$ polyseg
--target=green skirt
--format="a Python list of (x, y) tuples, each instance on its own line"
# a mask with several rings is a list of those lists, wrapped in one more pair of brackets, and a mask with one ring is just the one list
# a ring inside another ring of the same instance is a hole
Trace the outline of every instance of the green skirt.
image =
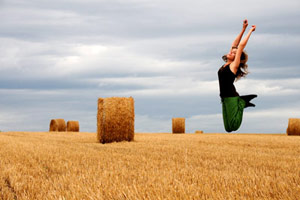
[(228, 97), (222, 98), (222, 109), (224, 126), (226, 131), (229, 132), (236, 131), (240, 126), (242, 122), (244, 108), (245, 108), (246, 103), (243, 99), (238, 96), (234, 97)]

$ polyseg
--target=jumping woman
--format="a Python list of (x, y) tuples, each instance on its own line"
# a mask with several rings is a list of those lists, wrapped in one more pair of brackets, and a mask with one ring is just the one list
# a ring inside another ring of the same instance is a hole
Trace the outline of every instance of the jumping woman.
[(230, 50), (228, 54), (222, 57), (225, 62), (225, 64), (219, 69), (218, 74), (219, 81), (220, 95), (222, 103), (222, 109), (224, 126), (226, 131), (229, 132), (235, 131), (241, 126), (244, 108), (249, 107), (254, 107), (256, 106), (249, 101), (258, 96), (254, 94), (242, 96), (239, 95), (234, 85), (234, 81), (238, 81), (241, 77), (245, 77), (248, 73), (247, 68), (249, 67), (246, 63), (248, 59), (248, 55), (244, 51), (244, 50), (251, 35), (255, 30), (257, 26), (253, 25), (246, 36), (241, 40), (244, 33), (248, 25), (248, 21), (244, 19), (242, 30), (233, 42), (231, 46)]

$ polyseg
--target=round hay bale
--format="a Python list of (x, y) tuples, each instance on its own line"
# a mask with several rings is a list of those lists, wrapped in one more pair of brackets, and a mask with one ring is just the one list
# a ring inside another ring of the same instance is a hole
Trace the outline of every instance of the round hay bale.
[(79, 132), (79, 121), (68, 121), (67, 124), (67, 131), (70, 132)]
[(172, 118), (172, 133), (185, 133), (185, 118)]
[(53, 118), (50, 122), (49, 132), (53, 132), (53, 131), (57, 132), (58, 130), (58, 122), (54, 119)]
[(195, 133), (198, 134), (203, 134), (203, 131), (201, 130), (196, 130)]
[(64, 119), (52, 119), (50, 122), (50, 126), (49, 131), (52, 132), (50, 131), (54, 131), (58, 132), (56, 131), (62, 132), (66, 131), (66, 124)]
[(300, 135), (300, 119), (298, 118), (289, 118), (289, 121), (287, 131), (286, 130), (287, 135)]
[(65, 132), (66, 130), (66, 124), (64, 119), (56, 119), (58, 123), (58, 131), (61, 132)]
[(134, 138), (134, 122), (135, 118), (134, 107), (134, 99), (131, 97), (128, 98), (124, 97), (112, 97), (108, 98), (99, 98), (98, 101), (97, 124), (97, 140), (102, 143), (117, 142), (125, 140), (126, 141), (132, 141)]

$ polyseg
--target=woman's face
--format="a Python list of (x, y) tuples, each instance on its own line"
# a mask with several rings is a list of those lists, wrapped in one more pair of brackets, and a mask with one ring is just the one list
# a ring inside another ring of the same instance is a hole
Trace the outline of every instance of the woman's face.
[(235, 57), (237, 50), (238, 49), (232, 49), (226, 56), (228, 61), (233, 61)]

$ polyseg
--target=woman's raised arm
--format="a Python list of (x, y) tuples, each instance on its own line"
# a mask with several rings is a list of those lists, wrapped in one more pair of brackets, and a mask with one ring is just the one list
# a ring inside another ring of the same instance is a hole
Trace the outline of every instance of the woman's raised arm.
[(243, 27), (241, 31), (238, 35), (233, 42), (231, 46), (230, 51), (234, 48), (237, 48), (245, 31), (248, 25), (248, 21), (246, 18), (243, 22)]
[(249, 31), (248, 33), (243, 39), (238, 46), (234, 61), (230, 64), (230, 68), (233, 73), (236, 73), (238, 69), (240, 62), (240, 58), (243, 51), (246, 46), (249, 39), (253, 31), (254, 32), (256, 28), (255, 24), (254, 26), (253, 24), (252, 27)]

